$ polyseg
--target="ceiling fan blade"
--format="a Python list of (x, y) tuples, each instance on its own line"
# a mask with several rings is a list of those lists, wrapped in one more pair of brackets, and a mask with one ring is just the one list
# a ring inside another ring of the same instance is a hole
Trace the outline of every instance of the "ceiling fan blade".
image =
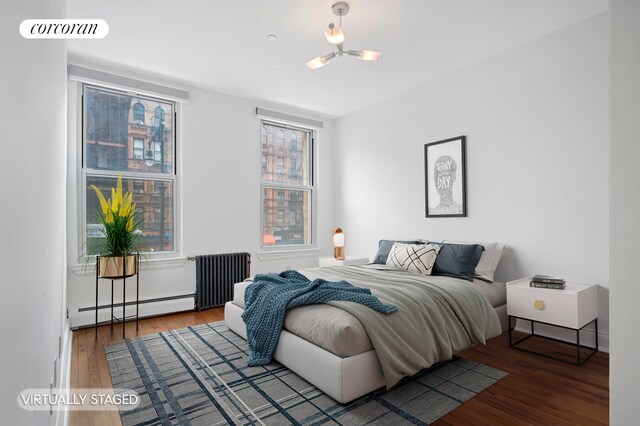
[(314, 70), (315, 70), (324, 66), (333, 58), (336, 56), (336, 52), (332, 52), (324, 56), (319, 56), (307, 62), (306, 65), (309, 69)]
[(370, 61), (376, 61), (381, 59), (382, 57), (382, 53), (380, 52), (368, 50), (348, 50), (347, 53), (348, 54), (352, 56), (355, 56), (363, 60)]

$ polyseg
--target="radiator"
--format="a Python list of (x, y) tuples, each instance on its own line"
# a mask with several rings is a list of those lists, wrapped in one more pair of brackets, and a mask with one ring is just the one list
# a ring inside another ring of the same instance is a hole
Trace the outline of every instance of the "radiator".
[(233, 285), (244, 280), (250, 276), (250, 264), (251, 262), (249, 253), (229, 253), (225, 254), (202, 255), (195, 257), (196, 265), (196, 309), (201, 310), (207, 308), (224, 305), (228, 301), (233, 300)]

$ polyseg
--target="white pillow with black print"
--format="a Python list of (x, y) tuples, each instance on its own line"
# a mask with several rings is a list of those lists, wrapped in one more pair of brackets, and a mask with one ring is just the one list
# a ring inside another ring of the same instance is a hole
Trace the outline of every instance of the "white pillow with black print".
[(397, 268), (426, 275), (430, 275), (438, 253), (440, 250), (440, 246), (427, 244), (410, 244), (394, 243), (387, 259), (386, 265)]

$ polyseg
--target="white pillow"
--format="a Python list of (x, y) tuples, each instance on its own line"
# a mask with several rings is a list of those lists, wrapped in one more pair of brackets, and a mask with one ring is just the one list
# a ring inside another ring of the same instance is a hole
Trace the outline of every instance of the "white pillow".
[(442, 243), (471, 244), (476, 244), (484, 246), (484, 250), (481, 255), (479, 262), (475, 269), (474, 276), (476, 278), (491, 282), (494, 280), (494, 275), (503, 251), (504, 249), (504, 245), (500, 243), (467, 242), (455, 241), (448, 241), (446, 240)]
[(389, 253), (386, 264), (398, 268), (404, 269), (408, 271), (420, 273), (421, 274), (430, 275), (438, 253), (441, 247), (437, 245), (421, 244), (412, 244), (394, 243)]

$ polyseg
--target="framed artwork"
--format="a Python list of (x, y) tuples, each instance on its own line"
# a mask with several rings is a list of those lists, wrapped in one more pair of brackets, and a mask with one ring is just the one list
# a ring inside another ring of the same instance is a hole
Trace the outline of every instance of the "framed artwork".
[(457, 137), (430, 143), (424, 144), (425, 165), (426, 217), (467, 217), (466, 198), (466, 189), (465, 136)]

